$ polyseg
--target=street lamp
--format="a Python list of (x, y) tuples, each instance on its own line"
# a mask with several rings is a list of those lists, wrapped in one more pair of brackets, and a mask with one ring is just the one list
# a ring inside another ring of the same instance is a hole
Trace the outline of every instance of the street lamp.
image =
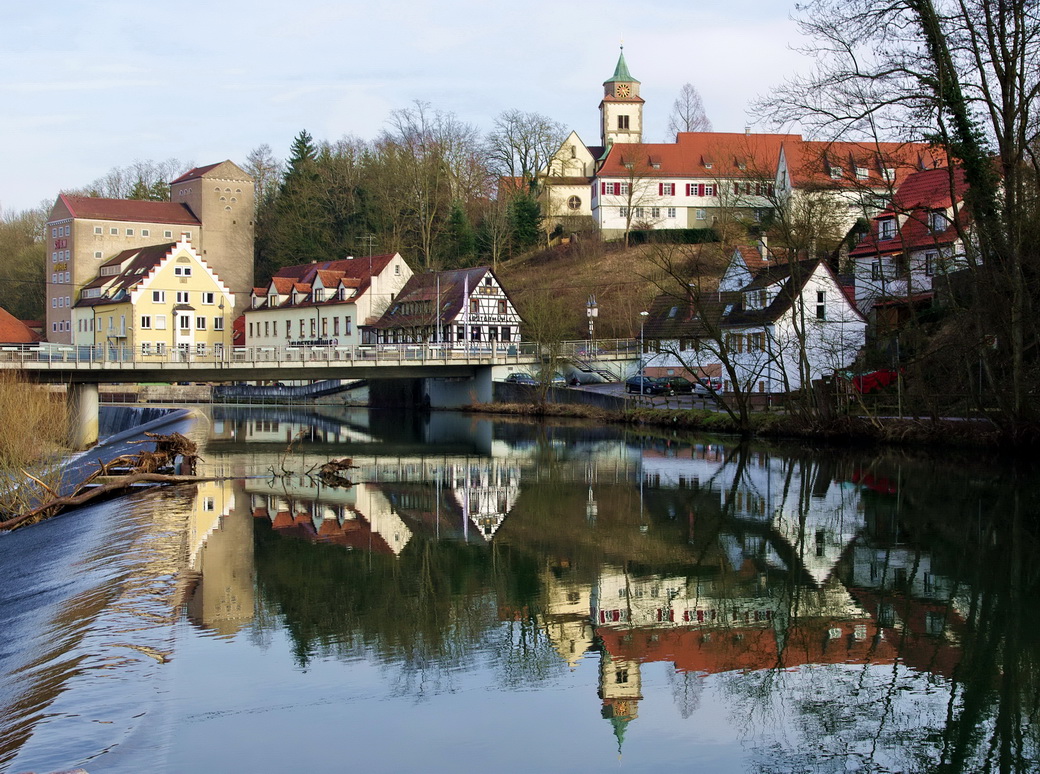
[(644, 362), (643, 358), (645, 350), (644, 328), (646, 319), (648, 316), (648, 311), (640, 311), (641, 318), (640, 333), (640, 353), (639, 364), (640, 386), (640, 394), (645, 395), (645, 385)]
[(589, 328), (589, 343), (590, 355), (594, 344), (594, 329), (595, 319), (598, 315), (598, 305), (594, 294), (588, 297), (588, 301), (586, 306)]

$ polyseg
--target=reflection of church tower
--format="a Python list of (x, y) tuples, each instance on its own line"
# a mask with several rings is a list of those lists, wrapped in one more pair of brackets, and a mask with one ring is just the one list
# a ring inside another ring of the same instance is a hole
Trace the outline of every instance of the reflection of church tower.
[(604, 650), (601, 657), (599, 695), (603, 702), (602, 709), (602, 717), (610, 721), (617, 741), (619, 755), (621, 750), (628, 723), (638, 716), (638, 702), (641, 698), (641, 685), (640, 664), (639, 660), (628, 660), (612, 656)]
[(600, 104), (601, 118), (601, 142), (603, 146), (615, 143), (642, 143), (643, 100), (639, 95), (640, 82), (632, 77), (627, 67), (622, 50), (612, 77), (604, 82), (604, 96)]

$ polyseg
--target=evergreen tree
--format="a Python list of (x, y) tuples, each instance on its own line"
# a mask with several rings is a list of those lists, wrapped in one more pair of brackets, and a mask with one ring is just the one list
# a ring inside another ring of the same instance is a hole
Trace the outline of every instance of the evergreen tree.
[(472, 265), (476, 251), (476, 239), (473, 227), (461, 203), (456, 201), (452, 206), (448, 221), (447, 231), (445, 265), (449, 267), (464, 267)]
[(538, 244), (541, 237), (541, 223), (542, 217), (539, 205), (532, 195), (525, 193), (519, 193), (511, 200), (509, 211), (511, 228), (513, 235), (514, 244), (517, 250), (526, 250)]

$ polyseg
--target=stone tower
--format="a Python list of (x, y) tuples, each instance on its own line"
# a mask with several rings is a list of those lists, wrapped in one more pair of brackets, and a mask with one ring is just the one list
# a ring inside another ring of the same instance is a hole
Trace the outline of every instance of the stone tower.
[(254, 186), (251, 176), (231, 161), (226, 161), (193, 169), (170, 183), (172, 202), (182, 203), (189, 207), (202, 224), (198, 250), (206, 262), (235, 295), (235, 317), (242, 313), (248, 305), (253, 283), (254, 256), (253, 252), (255, 199)]

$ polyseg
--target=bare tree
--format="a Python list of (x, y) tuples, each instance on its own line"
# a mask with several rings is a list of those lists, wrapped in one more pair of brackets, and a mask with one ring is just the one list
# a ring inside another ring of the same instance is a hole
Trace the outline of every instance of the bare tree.
[[(768, 105), (777, 122), (799, 119), (812, 130), (831, 137), (892, 135), (895, 139), (930, 138), (944, 148), (954, 165), (963, 169), (969, 189), (964, 201), (971, 214), (971, 239), (964, 238), (974, 297), (961, 311), (974, 322), (978, 358), (989, 375), (1005, 428), (1013, 437), (1029, 431), (1036, 416), (1036, 403), (1027, 397), (1038, 371), (1037, 346), (1040, 341), (1040, 291), (1033, 267), (1036, 226), (1036, 180), (1040, 167), (1036, 109), (1040, 88), (1040, 18), (1033, 0), (816, 0), (803, 7), (800, 24), (812, 43), (807, 51), (814, 59), (813, 73), (774, 90)], [(964, 230), (964, 219), (954, 217), (958, 229)]]
[(273, 198), (281, 182), (283, 170), (283, 164), (274, 156), (270, 146), (265, 143), (250, 151), (243, 169), (254, 179), (255, 205), (258, 210)]
[(690, 82), (683, 84), (678, 97), (674, 101), (669, 119), (668, 130), (669, 134), (674, 135), (681, 132), (712, 132), (712, 124), (706, 114), (700, 93)]
[(489, 164), (498, 175), (517, 179), (526, 191), (538, 174), (547, 168), (553, 156), (560, 147), (567, 135), (567, 130), (562, 124), (538, 113), (523, 112), (518, 110), (508, 110), (496, 116), (492, 130), (488, 134), (485, 142)]

